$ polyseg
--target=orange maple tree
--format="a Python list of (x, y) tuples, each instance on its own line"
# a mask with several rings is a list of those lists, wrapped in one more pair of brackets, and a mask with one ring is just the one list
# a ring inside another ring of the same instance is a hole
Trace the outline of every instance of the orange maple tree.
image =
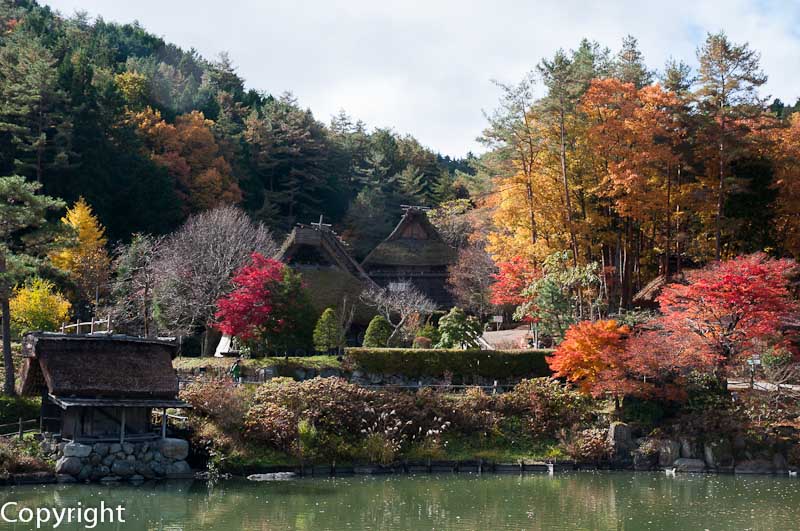
[(615, 320), (599, 320), (594, 322), (584, 321), (572, 325), (567, 331), (564, 339), (552, 356), (546, 359), (555, 377), (562, 377), (575, 384), (584, 392), (597, 396), (608, 394), (616, 396), (627, 394), (635, 390), (632, 383), (621, 377), (623, 370), (625, 341), (631, 331), (629, 327), (620, 324)]
[(235, 204), (241, 200), (242, 194), (229, 163), (225, 159), (211, 129), (213, 122), (206, 119), (201, 112), (195, 111), (177, 117), (174, 124), (167, 123), (158, 112), (147, 106), (145, 110), (132, 114), (132, 120), (137, 126), (154, 161), (165, 167), (175, 179), (177, 195), (183, 200), (186, 213), (193, 213), (209, 209), (222, 204)]

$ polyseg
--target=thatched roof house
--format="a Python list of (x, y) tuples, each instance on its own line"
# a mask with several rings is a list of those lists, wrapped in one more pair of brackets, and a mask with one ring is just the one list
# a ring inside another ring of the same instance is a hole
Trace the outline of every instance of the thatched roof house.
[(452, 305), (453, 299), (446, 286), (447, 268), (457, 260), (457, 251), (443, 240), (427, 217), (425, 210), (409, 206), (394, 231), (368, 255), (361, 264), (370, 277), (380, 285), (391, 287), (392, 283), (410, 281), (441, 307), (445, 308)]
[(178, 380), (171, 361), (176, 353), (176, 345), (169, 342), (123, 336), (97, 336), (32, 333), (23, 338), (24, 361), (20, 385), (20, 394), (42, 396), (42, 416), (48, 429), (70, 439), (91, 439), (117, 438), (146, 437), (154, 435), (150, 422), (150, 412), (155, 408), (189, 407), (178, 399)]
[(648, 283), (638, 292), (633, 297), (632, 302), (635, 307), (646, 309), (658, 309), (659, 305), (657, 300), (664, 286), (674, 283), (682, 283), (686, 282), (685, 273), (671, 275), (668, 282), (666, 275), (660, 275), (656, 277)]
[[(359, 304), (359, 297), (362, 291), (376, 285), (359, 263), (353, 259), (344, 243), (328, 226), (319, 223), (310, 225), (298, 224), (285, 240), (275, 258), (285, 263), (301, 274), (310, 294), (314, 308), (320, 313), (329, 307), (335, 307), (341, 304), (346, 296), (349, 304)], [(355, 318), (357, 322), (367, 323), (374, 313), (363, 306), (358, 306)]]

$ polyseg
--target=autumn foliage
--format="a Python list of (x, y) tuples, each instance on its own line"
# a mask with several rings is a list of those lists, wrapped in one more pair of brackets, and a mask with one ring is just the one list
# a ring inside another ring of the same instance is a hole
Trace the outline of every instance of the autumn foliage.
[(231, 293), (221, 298), (217, 304), (216, 325), (223, 333), (273, 349), (283, 349), (306, 346), (310, 343), (314, 322), (308, 297), (303, 287), (299, 275), (279, 261), (267, 258), (257, 253), (253, 253), (251, 263), (240, 269), (232, 279), (234, 287)]
[(621, 391), (617, 377), (623, 361), (622, 357), (625, 346), (625, 340), (631, 329), (613, 320), (600, 320), (595, 322), (583, 321), (575, 324), (567, 330), (564, 340), (552, 356), (548, 358), (548, 363), (555, 377), (564, 378), (577, 385), (583, 392), (599, 395), (607, 391)]
[(752, 353), (762, 344), (786, 341), (780, 327), (791, 317), (797, 315), (798, 306), (789, 289), (788, 276), (796, 267), (796, 262), (786, 259), (772, 259), (761, 253), (757, 253), (717, 263), (687, 275), (687, 282), (670, 284), (664, 288), (658, 300), (662, 316), (657, 322), (669, 337), (677, 356), (689, 356), (700, 362), (725, 367)]
[(497, 263), (498, 273), (494, 275), (495, 282), (491, 287), (492, 294), (491, 303), (495, 305), (512, 305), (517, 306), (525, 302), (524, 292), (541, 274), (531, 261), (521, 256), (515, 256), (506, 261)]

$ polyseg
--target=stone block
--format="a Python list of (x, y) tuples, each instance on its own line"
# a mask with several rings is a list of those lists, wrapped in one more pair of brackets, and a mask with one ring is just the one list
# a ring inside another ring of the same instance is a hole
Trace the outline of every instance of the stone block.
[(176, 460), (184, 460), (188, 456), (189, 450), (189, 446), (188, 441), (182, 439), (172, 438), (166, 438), (160, 440), (159, 447), (160, 453), (165, 457)]
[(83, 458), (88, 457), (91, 453), (93, 449), (92, 445), (88, 445), (77, 443), (70, 443), (65, 445), (63, 451), (63, 457), (74, 457)]
[(125, 460), (118, 460), (113, 463), (111, 469), (111, 473), (115, 475), (123, 477), (127, 477), (133, 475), (135, 472), (134, 466), (132, 462)]
[(704, 472), (706, 468), (706, 465), (704, 461), (700, 459), (684, 458), (679, 458), (672, 464), (677, 472)]
[(105, 457), (109, 452), (109, 444), (105, 443), (96, 443), (93, 448), (94, 453), (95, 453), (101, 457)]
[(658, 464), (662, 467), (670, 467), (677, 459), (681, 457), (681, 445), (676, 441), (668, 439), (660, 441), (658, 455)]
[(57, 474), (67, 474), (75, 476), (75, 475), (79, 474), (83, 466), (79, 457), (63, 457), (57, 461), (55, 470)]
[(751, 460), (747, 460), (736, 463), (734, 470), (736, 474), (771, 474), (775, 472), (774, 466), (773, 462), (765, 459), (755, 459)]

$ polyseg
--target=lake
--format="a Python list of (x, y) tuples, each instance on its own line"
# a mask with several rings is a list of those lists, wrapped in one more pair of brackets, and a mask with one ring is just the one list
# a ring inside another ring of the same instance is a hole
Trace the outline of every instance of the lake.
[[(358, 477), (328, 479), (308, 478), (272, 482), (224, 481), (213, 486), (199, 481), (161, 483), (142, 486), (56, 485), (10, 487), (0, 490), (0, 500), (18, 502), (20, 507), (69, 507), (81, 502), (83, 507), (122, 504), (125, 508), (126, 524), (99, 525), (94, 529), (133, 530), (354, 530), (361, 529), (384, 530), (524, 530), (587, 530), (591, 529), (636, 530), (788, 530), (800, 528), (800, 480), (790, 477), (691, 475), (668, 477), (663, 473), (571, 472), (554, 474), (498, 475), (442, 475)], [(0, 524), (1, 529), (31, 529), (30, 524)], [(75, 523), (57, 529), (84, 529), (83, 525)]]

